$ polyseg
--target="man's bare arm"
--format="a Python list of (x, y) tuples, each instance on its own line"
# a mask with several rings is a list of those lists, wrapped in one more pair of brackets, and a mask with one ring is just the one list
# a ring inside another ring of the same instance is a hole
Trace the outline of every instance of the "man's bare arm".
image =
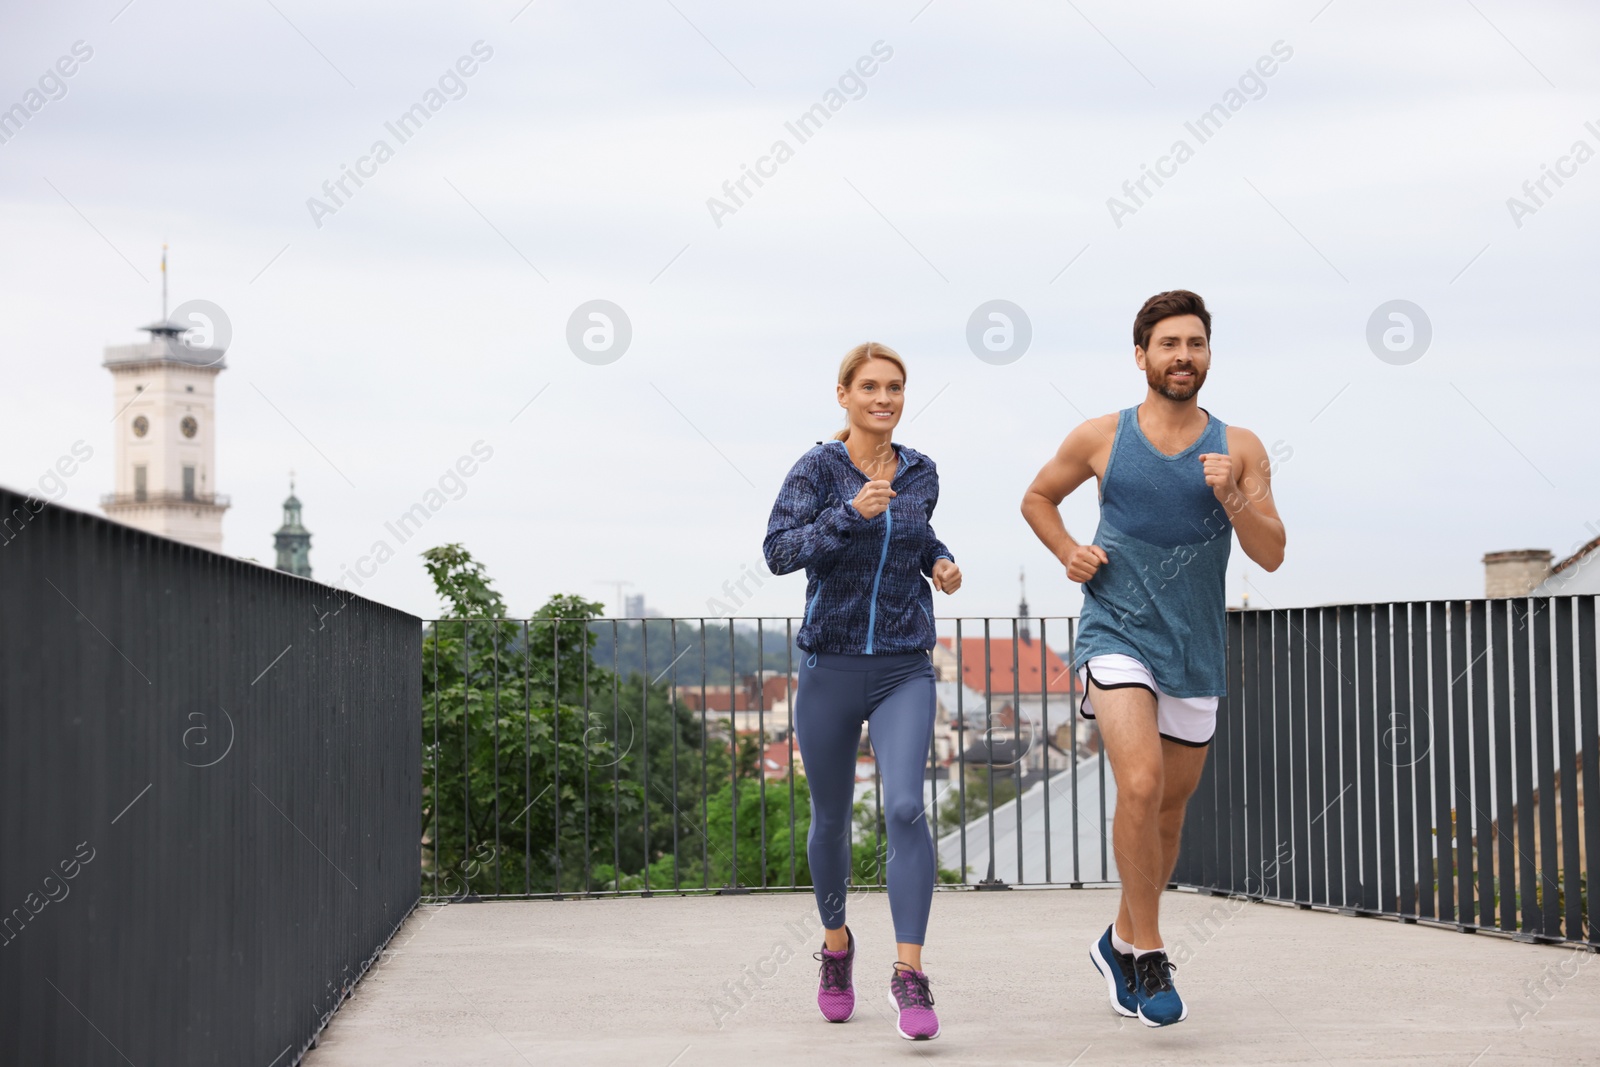
[(1226, 479), (1212, 477), (1212, 465), (1208, 464), (1208, 484), (1212, 484), (1217, 499), (1227, 511), (1241, 548), (1251, 560), (1268, 572), (1276, 571), (1285, 558), (1286, 530), (1276, 510), (1271, 488), (1271, 464), (1263, 444), (1253, 432), (1239, 427), (1229, 427), (1230, 460)]
[(1022, 514), (1039, 540), (1068, 570), (1068, 577), (1077, 582), (1087, 581), (1106, 557), (1099, 547), (1079, 544), (1067, 531), (1059, 513), (1059, 505), (1071, 492), (1096, 475), (1093, 465), (1094, 455), (1107, 448), (1115, 430), (1117, 415), (1109, 415), (1084, 422), (1070, 432), (1055, 454), (1041, 469), (1025, 493), (1021, 505)]

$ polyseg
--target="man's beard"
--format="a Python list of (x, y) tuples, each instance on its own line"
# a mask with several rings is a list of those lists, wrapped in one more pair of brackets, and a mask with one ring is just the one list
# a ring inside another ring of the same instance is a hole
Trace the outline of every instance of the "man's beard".
[[(1147, 370), (1147, 382), (1152, 389), (1168, 399), (1179, 402), (1190, 400), (1198, 393), (1206, 378), (1206, 372), (1193, 364), (1183, 368), (1170, 367), (1163, 371)], [(1166, 374), (1175, 369), (1188, 369), (1194, 373), (1194, 380), (1186, 387), (1175, 386), (1167, 381)]]

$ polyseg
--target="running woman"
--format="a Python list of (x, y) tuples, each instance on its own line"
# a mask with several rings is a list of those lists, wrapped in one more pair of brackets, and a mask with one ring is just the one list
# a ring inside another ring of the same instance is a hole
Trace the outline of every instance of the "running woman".
[[(1270, 573), (1284, 561), (1285, 530), (1272, 501), (1269, 460), (1257, 435), (1218, 420), (1195, 400), (1211, 366), (1211, 317), (1199, 295), (1176, 289), (1150, 297), (1134, 318), (1134, 359), (1149, 386), (1142, 404), (1084, 422), (1072, 431), (1023, 496), (1022, 513), (1037, 536), (1083, 587), (1084, 598), (1073, 664), (1085, 686), (1081, 713), (1096, 720), (1118, 789), (1112, 839), (1123, 888), (1115, 922), (1090, 946), (1091, 960), (1106, 980), (1112, 1009), (1155, 1027), (1186, 1018), (1159, 927), (1159, 899), (1175, 866), (1186, 803), (1199, 781), (1215, 726), (1218, 697), (1225, 695), (1225, 572), (1234, 532), (1247, 556)], [(1100, 521), (1092, 544), (1080, 544), (1067, 533), (1058, 509), (1062, 499), (1092, 476), (1099, 478)]]
[(888, 988), (899, 1034), (910, 1040), (936, 1039), (940, 1030), (921, 956), (936, 874), (935, 850), (924, 810), (923, 783), (935, 716), (935, 687), (930, 655), (935, 639), (929, 579), (947, 595), (961, 587), (961, 572), (929, 523), (938, 498), (938, 474), (930, 458), (890, 439), (903, 410), (906, 370), (901, 357), (882, 344), (866, 343), (849, 350), (838, 369), (837, 400), (848, 416), (847, 428), (809, 451), (790, 469), (773, 508), (763, 546), (767, 565), (776, 574), (807, 570), (806, 614), (795, 641), (804, 652), (795, 700), (794, 726), (810, 788), (812, 817), (806, 846), (824, 932), (818, 1006), (829, 1022), (846, 1022), (854, 1015), (853, 963), (857, 944), (845, 921), (857, 752), (864, 721), (883, 780), (888, 852), (886, 878), (898, 954)]

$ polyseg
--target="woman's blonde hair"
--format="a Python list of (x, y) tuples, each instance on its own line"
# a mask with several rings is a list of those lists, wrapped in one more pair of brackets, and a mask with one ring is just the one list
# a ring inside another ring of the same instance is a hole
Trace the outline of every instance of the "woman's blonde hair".
[[(883, 344), (872, 342), (867, 342), (853, 348), (847, 352), (840, 365), (838, 384), (848, 390), (851, 386), (857, 373), (864, 364), (874, 358), (885, 359), (895, 364), (899, 369), (903, 379), (908, 379), (905, 363), (898, 353)], [(849, 435), (848, 423), (845, 428), (835, 433), (832, 439), (842, 441), (847, 439)]]

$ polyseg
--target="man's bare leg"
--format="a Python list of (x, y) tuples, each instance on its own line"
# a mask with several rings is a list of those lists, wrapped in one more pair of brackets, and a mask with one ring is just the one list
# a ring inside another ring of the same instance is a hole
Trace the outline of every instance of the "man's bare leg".
[[(1187, 803), (1197, 786), (1203, 771), (1209, 747), (1186, 746), (1161, 738), (1163, 762), (1163, 792), (1158, 816), (1163, 858), (1161, 888), (1169, 883), (1178, 857), (1182, 826)], [(1116, 935), (1133, 944), (1134, 924), (1124, 895), (1115, 925)], [(1154, 947), (1140, 943), (1139, 947)]]
[(1141, 949), (1161, 947), (1157, 905), (1168, 871), (1161, 827), (1161, 816), (1164, 787), (1164, 746), (1157, 730), (1155, 696), (1141, 686), (1103, 689), (1090, 680), (1087, 693), (1116, 782), (1116, 807), (1113, 820), (1113, 849), (1121, 878), (1122, 889), (1116, 935)]
[(1163, 886), (1169, 883), (1178, 858), (1181, 831), (1188, 801), (1197, 787), (1204, 768), (1209, 746), (1189, 746), (1162, 738), (1164, 787), (1160, 817), (1161, 835), (1165, 860)]

